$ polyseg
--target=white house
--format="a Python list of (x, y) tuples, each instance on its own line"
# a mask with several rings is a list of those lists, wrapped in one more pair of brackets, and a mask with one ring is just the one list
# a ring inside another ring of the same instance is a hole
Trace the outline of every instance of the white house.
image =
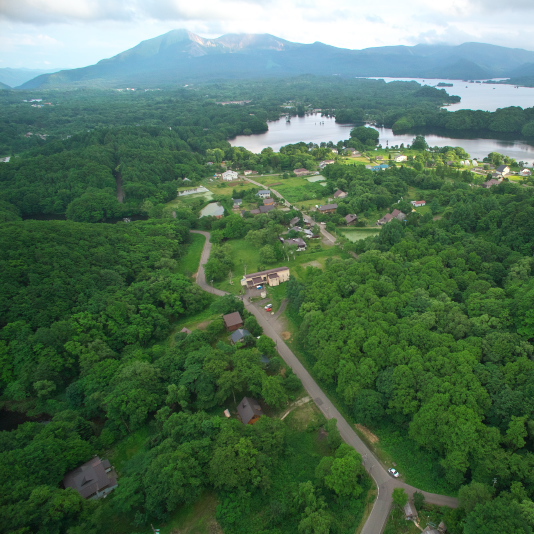
[(225, 181), (233, 181), (238, 179), (238, 174), (236, 171), (230, 170), (228, 170), (223, 173), (222, 174), (222, 179)]
[(394, 158), (395, 163), (396, 162), (408, 161), (407, 160), (407, 156), (403, 155), (399, 155)]
[(532, 174), (530, 170), (525, 168), (526, 169), (522, 169), (519, 173), (521, 176), (531, 176), (531, 174)]

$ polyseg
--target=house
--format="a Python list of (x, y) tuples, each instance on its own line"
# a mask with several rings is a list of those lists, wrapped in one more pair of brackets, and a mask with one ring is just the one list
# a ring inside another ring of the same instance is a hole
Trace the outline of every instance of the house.
[(87, 499), (98, 499), (105, 496), (118, 486), (117, 477), (114, 469), (108, 460), (103, 460), (99, 457), (95, 457), (86, 463), (70, 472), (63, 478), (63, 486), (66, 488), (72, 488), (79, 492), (81, 496)]
[(319, 211), (322, 213), (335, 213), (338, 207), (338, 205), (336, 204), (327, 204), (318, 207), (318, 211)]
[(417, 201), (411, 201), (411, 204), (415, 207), (421, 207), (426, 205), (426, 201), (424, 200), (421, 200)]
[(503, 176), (505, 176), (510, 173), (511, 170), (509, 166), (505, 165), (501, 165), (496, 168), (496, 172)]
[(294, 169), (293, 171), (296, 176), (304, 176), (312, 173), (308, 170), (304, 168), (297, 168), (299, 169)]
[(384, 157), (382, 156), (376, 156), (376, 161), (384, 161)]
[(290, 227), (294, 227), (295, 226), (299, 223), (300, 219), (299, 217), (294, 217), (296, 218), (291, 219), (290, 223)]
[(271, 286), (278, 286), (280, 283), (288, 281), (290, 277), (290, 272), (289, 268), (284, 266), (285, 267), (281, 267), (245, 275), (241, 281), (241, 285), (250, 288), (252, 288), (258, 285), (267, 283)]
[(519, 173), (520, 176), (531, 176), (531, 174), (532, 174), (530, 170), (525, 168), (526, 169), (522, 169)]
[(227, 329), (231, 332), (235, 331), (244, 326), (244, 322), (239, 312), (236, 311), (232, 313), (224, 315), (223, 318)]
[(263, 199), (270, 198), (271, 194), (270, 195), (270, 190), (260, 190), (259, 192), (258, 190), (257, 196), (258, 196)]
[(258, 173), (257, 171), (251, 170), (246, 170), (242, 173), (246, 176), (251, 175), (257, 175)]
[(259, 213), (267, 213), (277, 208), (276, 207), (273, 203), (272, 205), (262, 206), (259, 207)]
[(275, 204), (275, 200), (272, 198), (266, 198), (262, 200), (264, 201), (263, 202), (264, 206), (270, 206)]
[(397, 155), (394, 159), (395, 162), (401, 162), (406, 161), (408, 160), (407, 156), (403, 155)]
[(233, 208), (234, 209), (240, 209), (242, 205), (243, 201), (242, 199), (234, 199)]
[(307, 245), (305, 241), (301, 238), (295, 238), (291, 239), (282, 239), (283, 243), (286, 245), (293, 246), (297, 246), (297, 251), (302, 252), (300, 251), (304, 251), (307, 249)]
[(251, 334), (248, 330), (244, 329), (236, 329), (230, 337), (231, 343), (236, 344), (244, 341), (245, 337), (250, 336)]
[(482, 184), (482, 187), (488, 189), (495, 185), (499, 185), (501, 183), (500, 180), (493, 178)]
[(348, 193), (338, 189), (334, 194), (334, 198), (336, 199), (340, 199), (344, 198), (348, 196)]
[(358, 216), (355, 214), (349, 214), (345, 216), (345, 218), (346, 224), (349, 225), (356, 223), (358, 220)]
[(319, 165), (319, 168), (324, 169), (327, 165), (334, 164), (335, 162), (335, 160), (323, 160), (325, 161), (321, 161)]
[(237, 409), (242, 422), (245, 424), (254, 424), (260, 419), (263, 414), (261, 407), (256, 399), (249, 397), (244, 397), (242, 401), (239, 404)]
[(407, 217), (404, 213), (397, 209), (396, 208), (393, 212), (386, 215), (381, 219), (377, 221), (377, 225), (382, 225), (386, 224), (392, 220), (395, 219), (399, 219), (397, 220), (402, 221)]
[(351, 147), (348, 147), (344, 150), (346, 150), (347, 155), (351, 155), (355, 157), (360, 156), (360, 154), (356, 149)]
[(217, 219), (221, 219), (224, 215), (224, 207), (220, 203), (216, 202), (217, 203), (211, 203), (202, 209), (200, 213), (200, 218), (207, 216), (213, 216), (217, 218)]
[(222, 173), (222, 179), (225, 181), (233, 181), (238, 179), (238, 174), (236, 171), (230, 170), (228, 170)]

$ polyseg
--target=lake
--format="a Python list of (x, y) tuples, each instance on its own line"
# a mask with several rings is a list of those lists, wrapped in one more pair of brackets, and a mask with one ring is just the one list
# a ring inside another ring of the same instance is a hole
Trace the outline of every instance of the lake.
[[(335, 143), (348, 139), (353, 125), (344, 125), (335, 123), (335, 119), (313, 115), (302, 117), (292, 117), (290, 123), (286, 123), (285, 118), (269, 123), (269, 130), (265, 133), (248, 136), (238, 136), (229, 142), (234, 146), (242, 146), (253, 152), (258, 153), (266, 147), (270, 147), (277, 151), (284, 145), (301, 142), (318, 144), (330, 141)], [(472, 83), (451, 80), (402, 79), (408, 81), (413, 80), (430, 85), (436, 85), (441, 81), (453, 83), (453, 87), (444, 88), (451, 94), (456, 94), (462, 98), (462, 102), (447, 108), (451, 110), (470, 108), (491, 111), (513, 105), (524, 107), (534, 107), (534, 88), (515, 88), (511, 85)], [(522, 140), (470, 139), (453, 138), (436, 135), (425, 135), (429, 146), (461, 146), (474, 158), (481, 158), (492, 152), (499, 152), (520, 161), (521, 160), (533, 165), (534, 159), (534, 146)], [(394, 135), (390, 128), (377, 128), (380, 133), (379, 143), (384, 146), (389, 145), (411, 144), (415, 134)], [(384, 79), (389, 82), (394, 79)]]

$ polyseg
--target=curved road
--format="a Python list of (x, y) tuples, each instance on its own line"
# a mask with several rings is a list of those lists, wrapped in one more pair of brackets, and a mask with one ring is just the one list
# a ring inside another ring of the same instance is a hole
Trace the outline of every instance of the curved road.
[[(341, 435), (345, 442), (355, 448), (362, 456), (364, 466), (375, 482), (378, 489), (378, 494), (371, 512), (360, 534), (381, 534), (385, 526), (393, 502), (392, 498), (393, 490), (399, 487), (405, 489), (410, 496), (418, 489), (399, 480), (392, 478), (373, 453), (359, 437), (351, 426), (335, 407), (284, 341), (281, 336), (281, 328), (277, 318), (272, 316), (243, 298), (245, 308), (255, 316), (267, 335), (275, 341), (279, 354), (299, 378), (308, 393), (328, 420), (335, 417)], [(206, 291), (221, 296), (228, 294), (207, 284), (204, 271), (204, 265), (208, 261), (211, 250), (210, 234), (207, 232), (192, 230), (192, 232), (204, 235), (206, 239), (196, 280), (200, 287)], [(451, 497), (426, 492), (422, 492), (427, 502), (442, 506), (448, 506), (454, 508), (458, 507), (458, 500)]]

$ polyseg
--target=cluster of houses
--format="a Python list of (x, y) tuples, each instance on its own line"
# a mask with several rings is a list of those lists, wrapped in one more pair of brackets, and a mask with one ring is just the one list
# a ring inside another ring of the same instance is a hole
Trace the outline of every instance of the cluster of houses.
[(394, 219), (396, 219), (400, 221), (404, 221), (406, 218), (406, 214), (405, 214), (401, 211), (397, 209), (396, 208), (393, 212), (386, 214), (384, 217), (377, 221), (377, 225), (381, 225), (380, 226), (384, 225), (388, 223)]

